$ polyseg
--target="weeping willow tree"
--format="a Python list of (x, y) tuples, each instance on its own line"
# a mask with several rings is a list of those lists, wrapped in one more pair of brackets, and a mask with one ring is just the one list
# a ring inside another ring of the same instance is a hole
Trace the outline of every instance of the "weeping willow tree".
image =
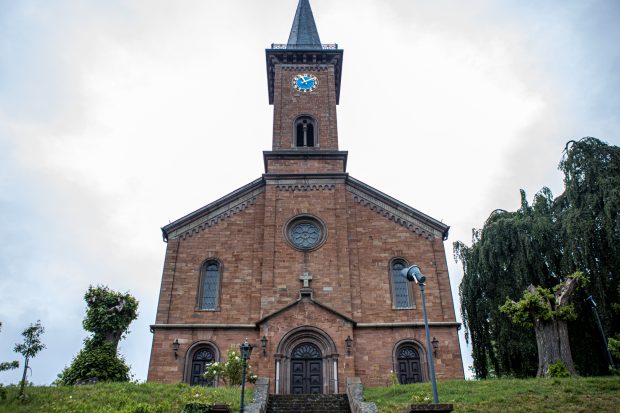
[(473, 231), (471, 247), (458, 240), (454, 245), (455, 258), (463, 263), (464, 275), (460, 288), (461, 310), (466, 331), (466, 339), (471, 343), (475, 374), (482, 379), (491, 376), (513, 375), (519, 377), (535, 375), (538, 369), (538, 358), (536, 341), (533, 330), (513, 324), (508, 316), (499, 310), (506, 299), (517, 300), (529, 284), (547, 289), (565, 281), (570, 274), (581, 270), (589, 282), (588, 287), (574, 297), (576, 319), (568, 325), (575, 363), (581, 374), (596, 374), (606, 371), (604, 359), (598, 349), (602, 345), (594, 327), (590, 311), (582, 302), (591, 293), (599, 305), (600, 314), (609, 336), (620, 332), (619, 299), (618, 290), (620, 278), (620, 148), (607, 145), (594, 137), (567, 143), (559, 169), (564, 173), (565, 192), (555, 199), (547, 187), (536, 194), (531, 206), (527, 201), (525, 192), (521, 191), (521, 207), (515, 211), (495, 210), (480, 229)]

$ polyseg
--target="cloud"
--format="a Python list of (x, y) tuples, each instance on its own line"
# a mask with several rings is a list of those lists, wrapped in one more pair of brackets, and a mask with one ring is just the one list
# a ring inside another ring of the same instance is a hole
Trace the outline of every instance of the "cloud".
[[(40, 317), (47, 328), (48, 349), (34, 362), (32, 381), (49, 384), (82, 345), (83, 294), (89, 284), (107, 284), (113, 289), (132, 292), (140, 301), (140, 317), (121, 346), (138, 379), (145, 379), (151, 338), (148, 327), (154, 320), (165, 247), (158, 228), (259, 177), (263, 170), (261, 151), (271, 148), (272, 112), (267, 100), (264, 48), (287, 39), (296, 4), (290, 0), (174, 2), (145, 0), (94, 2), (26, 0), (0, 3), (0, 209), (5, 240), (0, 249), (0, 312), (2, 343), (17, 342), (21, 330)], [(562, 179), (556, 167), (566, 140), (592, 134), (618, 145), (620, 128), (618, 119), (619, 53), (616, 46), (618, 7), (614, 1), (568, 2), (477, 1), (464, 3), (361, 0), (313, 0), (312, 5), (322, 41), (337, 42), (345, 49), (339, 122), (340, 148), (350, 152), (348, 170), (353, 176), (452, 226), (451, 239), (469, 241), (471, 228), (480, 226), (493, 208), (517, 209), (521, 187), (531, 195), (546, 184), (558, 195)], [(454, 295), (462, 273), (452, 260), (449, 241), (446, 245)], [(0, 348), (0, 360), (13, 359), (11, 348)], [(16, 382), (19, 373), (0, 376), (3, 382)]]

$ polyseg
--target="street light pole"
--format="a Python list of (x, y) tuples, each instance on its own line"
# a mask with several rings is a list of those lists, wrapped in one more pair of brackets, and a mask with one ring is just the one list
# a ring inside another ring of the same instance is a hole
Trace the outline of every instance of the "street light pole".
[(428, 360), (431, 379), (434, 404), (439, 404), (435, 375), (434, 364), (431, 344), (430, 333), (425, 302), (425, 295), (424, 293), (426, 277), (422, 274), (417, 265), (413, 265), (401, 270), (401, 276), (405, 277), (409, 281), (413, 281), (420, 286), (423, 309), (424, 321), (427, 345), (427, 358)]
[(421, 293), (423, 309), (425, 330), (426, 334), (427, 346), (427, 353), (432, 385), (432, 389), (434, 401), (435, 405), (439, 403), (435, 374), (433, 355), (431, 349), (431, 342), (425, 302), (425, 296), (424, 291), (425, 283), (419, 283)]
[(616, 367), (615, 366), (611, 354), (609, 350), (607, 339), (603, 329), (602, 325), (597, 309), (597, 305), (591, 294), (585, 301), (588, 301), (594, 314), (600, 334), (602, 338), (606, 353), (609, 365), (612, 369)]
[(240, 408), (239, 413), (244, 413), (244, 395), (246, 376), (246, 369), (247, 359), (249, 359), (253, 347), (248, 342), (246, 337), (245, 342), (240, 345), (240, 351), (242, 359), (242, 374), (241, 393)]

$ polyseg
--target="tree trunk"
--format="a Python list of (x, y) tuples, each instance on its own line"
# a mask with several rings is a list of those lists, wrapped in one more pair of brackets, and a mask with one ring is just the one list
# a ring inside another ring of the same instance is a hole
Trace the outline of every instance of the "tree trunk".
[(110, 343), (116, 352), (118, 345), (122, 335), (122, 331), (115, 331), (111, 332), (107, 332), (105, 335), (105, 340), (109, 343)]
[(565, 320), (555, 319), (550, 320), (535, 320), (535, 332), (537, 344), (539, 361), (537, 377), (548, 377), (549, 365), (561, 361), (566, 367), (571, 375), (576, 375), (571, 353), (568, 335), (567, 324)]
[(27, 372), (29, 361), (29, 357), (25, 357), (24, 367), (22, 379), (20, 383), (20, 388), (18, 394), (18, 398), (23, 398), (25, 393), (24, 392), (26, 382)]
[[(566, 320), (554, 316), (548, 321), (535, 316), (534, 324), (539, 360), (539, 364), (537, 373), (537, 377), (547, 377), (550, 364), (560, 361), (564, 364), (571, 375), (577, 375), (572, 358)], [(551, 309), (555, 311), (562, 307), (569, 305), (570, 299), (578, 284), (578, 278), (570, 278), (555, 292), (553, 304), (546, 297), (545, 300)], [(527, 289), (534, 294), (540, 294), (532, 284)]]

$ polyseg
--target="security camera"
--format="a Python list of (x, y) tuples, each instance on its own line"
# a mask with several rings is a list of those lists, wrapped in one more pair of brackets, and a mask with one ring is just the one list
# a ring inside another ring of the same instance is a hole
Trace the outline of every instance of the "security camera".
[(412, 266), (405, 268), (400, 271), (401, 276), (405, 277), (409, 281), (414, 281), (419, 284), (424, 284), (426, 279), (426, 278), (421, 272), (417, 265), (412, 265)]

